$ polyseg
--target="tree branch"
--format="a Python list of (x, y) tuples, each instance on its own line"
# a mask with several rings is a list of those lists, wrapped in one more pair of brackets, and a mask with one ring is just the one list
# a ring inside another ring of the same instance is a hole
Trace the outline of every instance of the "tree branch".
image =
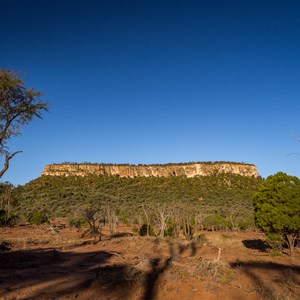
[(9, 161), (17, 154), (23, 152), (21, 151), (17, 151), (15, 152), (10, 155), (5, 157), (5, 162), (3, 167), (1, 171), (0, 172), (0, 179), (8, 169), (9, 167)]

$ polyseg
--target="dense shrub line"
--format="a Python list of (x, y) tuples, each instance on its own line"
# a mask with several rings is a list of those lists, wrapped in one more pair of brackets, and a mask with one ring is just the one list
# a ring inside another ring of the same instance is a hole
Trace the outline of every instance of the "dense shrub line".
[[(172, 211), (172, 216), (167, 218), (167, 222), (176, 223), (176, 210), (180, 211), (180, 215), (185, 215), (189, 226), (195, 226), (209, 230), (246, 228), (253, 225), (253, 215), (252, 196), (261, 180), (260, 178), (252, 178), (229, 174), (223, 174), (216, 176), (207, 176), (190, 178), (182, 177), (172, 177), (168, 178), (154, 177), (123, 178), (116, 176), (99, 176), (91, 175), (83, 177), (45, 176), (36, 179), (23, 186), (19, 186), (12, 191), (12, 200), (15, 212), (19, 215), (27, 218), (36, 211), (45, 211), (49, 217), (68, 217), (74, 220), (74, 216), (80, 215), (80, 210), (89, 207), (95, 209), (101, 209), (109, 206), (120, 221), (129, 224), (145, 224), (145, 208), (152, 223), (158, 220), (157, 215), (160, 207), (165, 207), (168, 211)], [(171, 235), (170, 224), (166, 224), (166, 234)]]

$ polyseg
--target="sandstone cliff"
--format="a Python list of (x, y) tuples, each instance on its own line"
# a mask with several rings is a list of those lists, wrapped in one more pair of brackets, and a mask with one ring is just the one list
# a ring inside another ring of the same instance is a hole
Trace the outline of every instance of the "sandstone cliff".
[(78, 176), (84, 176), (89, 174), (100, 175), (116, 175), (122, 177), (160, 177), (183, 176), (190, 177), (215, 175), (227, 173), (240, 175), (250, 177), (259, 177), (256, 166), (250, 164), (230, 162), (198, 162), (196, 163), (165, 164), (163, 165), (148, 165), (110, 164), (80, 164), (70, 163), (46, 165), (42, 174), (40, 175), (62, 176), (60, 175), (67, 176), (73, 175)]

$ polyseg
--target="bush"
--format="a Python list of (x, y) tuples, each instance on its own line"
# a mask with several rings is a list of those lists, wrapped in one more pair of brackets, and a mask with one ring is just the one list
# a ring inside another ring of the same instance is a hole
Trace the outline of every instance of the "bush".
[(214, 281), (214, 282), (223, 283), (229, 283), (234, 279), (235, 275), (235, 274), (230, 267), (230, 266), (223, 262), (215, 260), (201, 259), (200, 259), (195, 266), (196, 270), (196, 271), (200, 276), (202, 278), (206, 280), (210, 279)]
[(141, 236), (147, 236), (147, 228), (148, 230), (148, 235), (151, 236), (155, 236), (154, 230), (153, 229), (151, 225), (144, 224), (140, 227), (139, 234)]
[(253, 221), (254, 217), (253, 219), (248, 218), (248, 219), (241, 220), (239, 223), (239, 228), (242, 230), (246, 230), (250, 228), (253, 228), (254, 226), (254, 219)]
[(183, 227), (183, 233), (185, 237), (185, 238), (189, 240), (193, 238), (194, 232), (194, 227), (192, 225), (185, 223)]
[(215, 231), (222, 230), (226, 229), (230, 227), (227, 220), (222, 216), (217, 214), (213, 214), (215, 215), (210, 215), (204, 219), (203, 225), (206, 230)]
[(28, 222), (30, 222), (32, 224), (39, 225), (48, 222), (48, 217), (45, 211), (36, 211), (32, 213), (31, 213), (28, 218)]
[(11, 250), (12, 244), (10, 242), (6, 241), (0, 241), (0, 252), (8, 251)]
[(253, 198), (255, 222), (256, 226), (262, 230), (267, 236), (270, 242), (275, 244), (276, 247), (286, 244), (289, 249), (290, 255), (293, 256), (295, 249), (296, 242), (298, 238), (300, 230), (300, 181), (297, 177), (288, 175), (281, 172), (279, 172), (274, 175), (269, 176), (259, 187)]
[(2, 209), (0, 211), (0, 226), (12, 226), (16, 224), (19, 218), (18, 216), (12, 213), (8, 213), (6, 210)]
[(174, 237), (175, 233), (175, 229), (173, 225), (169, 225), (165, 231), (164, 232), (164, 236), (167, 237)]
[(82, 218), (77, 218), (69, 220), (69, 226), (72, 227), (80, 228), (88, 226), (88, 224), (86, 220)]

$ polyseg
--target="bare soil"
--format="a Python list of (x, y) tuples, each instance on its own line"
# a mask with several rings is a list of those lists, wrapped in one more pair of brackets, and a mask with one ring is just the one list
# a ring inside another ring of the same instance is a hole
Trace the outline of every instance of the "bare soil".
[(200, 232), (197, 240), (188, 241), (183, 238), (171, 239), (160, 239), (153, 237), (140, 237), (132, 233), (132, 228), (119, 226), (116, 233), (112, 234), (104, 228), (104, 235), (101, 241), (97, 239), (82, 237), (83, 229), (68, 228), (58, 224), (47, 225), (36, 226), (31, 225), (8, 228), (0, 228), (0, 241), (7, 241), (11, 246), (10, 251), (0, 251), (0, 299), (134, 299), (144, 300), (157, 299), (208, 299), (237, 300), (244, 299), (255, 300), (262, 299), (291, 300), (300, 299), (300, 254), (298, 249), (294, 258), (284, 254), (277, 256), (271, 255), (264, 243), (264, 237), (261, 233), (252, 231), (242, 232)]

